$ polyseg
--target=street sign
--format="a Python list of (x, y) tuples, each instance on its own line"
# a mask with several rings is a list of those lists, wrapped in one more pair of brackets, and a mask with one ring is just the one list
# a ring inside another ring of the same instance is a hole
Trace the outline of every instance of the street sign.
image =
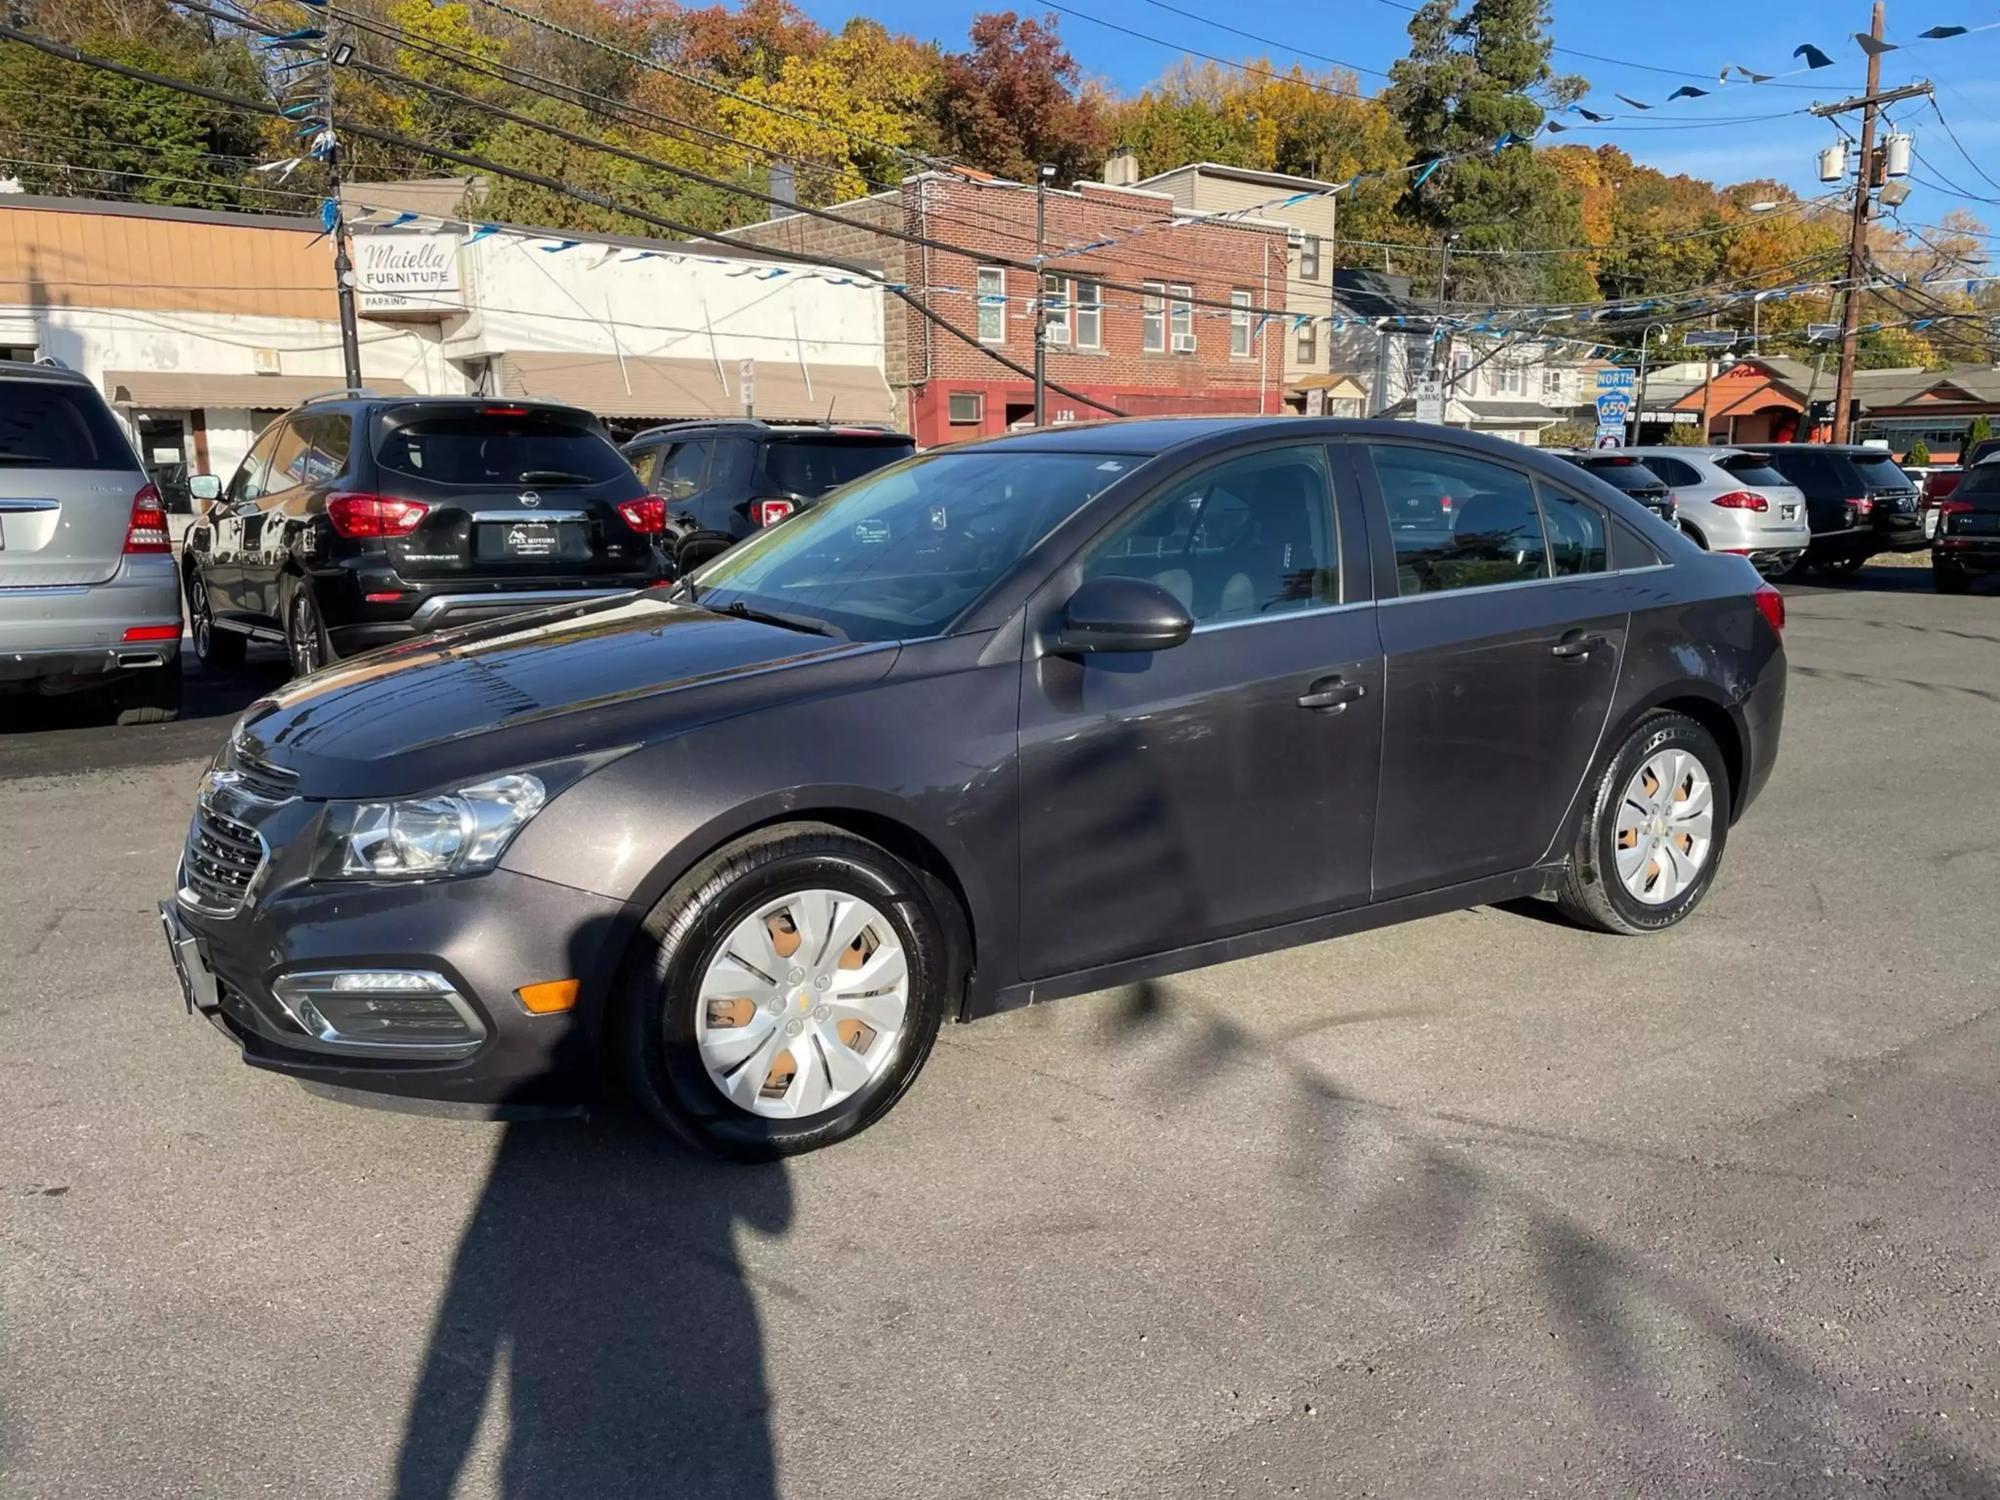
[(1415, 388), (1415, 418), (1418, 422), (1439, 425), (1444, 424), (1444, 398), (1442, 381), (1435, 378), (1425, 378), (1417, 382)]
[(1596, 387), (1600, 391), (1632, 390), (1635, 382), (1635, 374), (1631, 369), (1622, 367), (1610, 367), (1597, 371)]
[(1625, 434), (1623, 428), (1600, 428), (1595, 438), (1595, 447), (1599, 449), (1613, 449), (1625, 446)]
[(746, 414), (753, 412), (755, 404), (755, 380), (756, 362), (754, 358), (743, 358), (739, 364), (739, 388), (741, 405)]
[(1621, 431), (1630, 414), (1631, 400), (1624, 392), (1611, 391), (1598, 395), (1595, 404), (1600, 430), (1616, 426)]
[(1305, 398), (1305, 415), (1316, 417), (1324, 414), (1325, 390), (1318, 388), (1307, 390)]
[(1729, 347), (1735, 343), (1743, 336), (1737, 330), (1716, 329), (1714, 330), (1691, 330), (1683, 335), (1683, 341), (1686, 346), (1693, 348)]

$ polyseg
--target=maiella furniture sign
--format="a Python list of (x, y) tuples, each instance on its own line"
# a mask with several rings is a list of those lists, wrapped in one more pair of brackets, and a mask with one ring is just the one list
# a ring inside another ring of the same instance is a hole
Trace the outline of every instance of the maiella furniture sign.
[(351, 244), (359, 312), (366, 316), (405, 319), (439, 318), (463, 309), (458, 266), (459, 234), (439, 231), (383, 232), (355, 235)]

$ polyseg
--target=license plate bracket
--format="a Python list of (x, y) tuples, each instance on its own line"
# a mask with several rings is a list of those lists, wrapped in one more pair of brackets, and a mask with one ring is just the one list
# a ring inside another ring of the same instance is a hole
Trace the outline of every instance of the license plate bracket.
[(172, 964), (187, 1014), (208, 1016), (220, 1010), (219, 987), (200, 947), (200, 940), (183, 926), (169, 904), (162, 902), (159, 910)]
[(523, 562), (576, 561), (588, 558), (590, 546), (587, 527), (571, 522), (524, 518), (515, 520), (481, 522), (477, 528), (475, 552), (479, 560)]

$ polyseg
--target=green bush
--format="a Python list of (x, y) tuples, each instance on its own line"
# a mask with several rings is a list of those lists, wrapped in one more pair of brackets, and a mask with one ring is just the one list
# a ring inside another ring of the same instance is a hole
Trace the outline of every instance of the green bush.
[(1932, 456), (1926, 444), (1922, 438), (1918, 437), (1911, 446), (1903, 461), (1908, 464), (1919, 465), (1929, 465), (1932, 461)]

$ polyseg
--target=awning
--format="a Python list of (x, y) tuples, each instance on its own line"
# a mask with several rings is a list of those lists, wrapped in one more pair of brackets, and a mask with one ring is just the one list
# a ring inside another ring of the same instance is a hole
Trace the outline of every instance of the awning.
[(1366, 390), (1354, 377), (1344, 374), (1334, 373), (1308, 376), (1291, 383), (1287, 387), (1289, 391), (1308, 392), (1315, 389), (1323, 390), (1336, 397), (1365, 398), (1367, 394)]
[[(744, 415), (738, 384), (740, 360), (723, 360), (720, 370), (713, 360), (538, 351), (503, 354), (498, 360), (501, 395), (562, 401), (604, 417), (662, 419)], [(755, 416), (777, 420), (826, 420), (886, 423), (893, 421), (893, 400), (881, 369), (871, 365), (834, 364), (773, 358), (755, 361)]]
[[(136, 408), (185, 410), (215, 408), (286, 411), (310, 398), (343, 389), (340, 376), (274, 376), (178, 371), (107, 371), (104, 376), (105, 392), (113, 405)], [(368, 379), (365, 387), (386, 395), (413, 395), (414, 389), (400, 379)]]

